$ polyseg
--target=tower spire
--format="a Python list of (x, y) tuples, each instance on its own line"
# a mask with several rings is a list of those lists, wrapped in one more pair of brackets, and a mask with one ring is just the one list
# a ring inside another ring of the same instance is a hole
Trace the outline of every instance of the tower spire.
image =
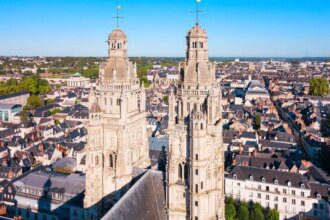
[(204, 11), (200, 10), (199, 9), (199, 5), (201, 1), (202, 0), (196, 0), (196, 10), (194, 11), (196, 14), (196, 25), (200, 24), (199, 23), (199, 13), (202, 13)]
[(115, 18), (116, 20), (116, 24), (117, 26), (115, 27), (119, 28), (119, 19), (122, 19), (124, 17), (119, 16), (119, 11), (121, 8), (120, 4), (119, 6), (118, 4), (116, 7), (116, 16), (112, 18)]

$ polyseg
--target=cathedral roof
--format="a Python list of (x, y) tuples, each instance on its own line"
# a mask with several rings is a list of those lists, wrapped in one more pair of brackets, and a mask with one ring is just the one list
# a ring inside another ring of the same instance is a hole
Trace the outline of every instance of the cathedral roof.
[(134, 73), (133, 65), (130, 63), (128, 59), (109, 59), (105, 66), (104, 77), (108, 79), (125, 80), (131, 80), (135, 78)]
[(185, 77), (185, 82), (193, 83), (197, 83), (197, 82), (201, 83), (205, 83), (212, 82), (213, 77), (212, 76), (213, 72), (210, 71), (209, 67), (207, 62), (189, 62), (185, 70), (185, 74), (184, 79)]
[(111, 40), (122, 40), (127, 38), (126, 33), (125, 35), (124, 31), (119, 28), (117, 28), (113, 30), (112, 33), (109, 34), (108, 38), (109, 42)]
[(163, 181), (163, 177), (162, 172), (152, 170), (148, 170), (128, 191), (110, 210), (102, 219), (152, 219), (157, 220), (166, 219), (165, 204), (165, 195)]
[(207, 37), (207, 33), (205, 29), (201, 28), (202, 27), (198, 24), (196, 24), (193, 28), (188, 31), (187, 37), (192, 38), (197, 38), (201, 37), (205, 38)]
[(91, 106), (90, 113), (94, 113), (101, 112), (101, 109), (98, 103), (96, 102), (94, 102)]

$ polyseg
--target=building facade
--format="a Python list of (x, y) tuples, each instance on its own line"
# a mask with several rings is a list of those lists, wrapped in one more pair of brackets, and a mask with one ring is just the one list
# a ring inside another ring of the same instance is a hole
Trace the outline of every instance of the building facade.
[(293, 173), (270, 169), (266, 169), (251, 167), (237, 166), (225, 177), (225, 192), (227, 197), (232, 197), (237, 200), (248, 202), (260, 203), (264, 208), (270, 208), (278, 210), (281, 220), (288, 219), (298, 219), (298, 215), (302, 212), (305, 216), (314, 217), (321, 219), (329, 219), (329, 209), (330, 205), (329, 200), (329, 195), (330, 185), (318, 183), (308, 179), (305, 175), (298, 173)]
[(105, 201), (104, 197), (111, 197), (115, 200), (119, 199), (121, 191), (131, 182), (133, 174), (133, 167), (140, 168), (145, 168), (150, 165), (148, 143), (146, 125), (146, 106), (144, 85), (141, 86), (137, 76), (137, 70), (136, 65), (129, 61), (127, 54), (127, 38), (125, 33), (121, 29), (117, 28), (109, 35), (108, 42), (109, 47), (108, 51), (109, 57), (107, 62), (101, 65), (100, 70), (100, 82), (97, 87), (96, 91), (92, 90), (90, 94), (90, 112), (88, 126), (87, 163), (86, 180), (86, 190), (85, 194), (84, 205), (88, 210), (87, 217), (91, 219), (99, 219), (102, 214), (104, 209), (108, 209), (112, 205), (113, 201)]
[(23, 91), (24, 92), (19, 92), (11, 94), (5, 95), (0, 96), (0, 103), (14, 104), (18, 104), (23, 106), (27, 104), (27, 99), (29, 98), (30, 94), (31, 93), (27, 92)]
[(67, 84), (70, 87), (74, 87), (89, 88), (90, 84), (90, 79), (82, 76), (81, 75), (80, 73), (77, 73), (75, 74), (71, 77), (68, 79)]
[(216, 79), (214, 63), (210, 62), (208, 56), (208, 40), (206, 31), (197, 24), (188, 32), (186, 39), (187, 43), (186, 58), (184, 63), (180, 64), (179, 69), (180, 78), (175, 92), (172, 91), (169, 97), (169, 125), (168, 129), (169, 141), (169, 145), (167, 165), (167, 206), (169, 219), (224, 219), (224, 154), (222, 143), (221, 102), (221, 94), (220, 85)]

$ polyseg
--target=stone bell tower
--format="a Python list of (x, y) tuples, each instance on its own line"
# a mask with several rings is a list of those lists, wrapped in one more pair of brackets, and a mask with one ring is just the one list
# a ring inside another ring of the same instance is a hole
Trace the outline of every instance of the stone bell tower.
[(220, 83), (216, 80), (215, 73), (215, 65), (209, 61), (208, 54), (208, 40), (206, 31), (198, 23), (189, 31), (186, 38), (187, 44), (186, 59), (180, 66), (180, 79), (175, 92), (171, 92), (169, 99), (169, 127), (168, 131), (169, 139), (169, 146), (167, 170), (167, 206), (169, 219), (181, 220), (188, 219), (198, 220), (213, 219), (225, 219), (224, 214), (224, 151), (222, 143), (221, 100), (221, 92)]
[(84, 204), (85, 208), (89, 210), (86, 217), (89, 219), (99, 219), (102, 215), (104, 209), (108, 209), (111, 204), (121, 196), (121, 192), (131, 183), (133, 167), (142, 168), (147, 168), (150, 164), (146, 128), (146, 107), (145, 90), (138, 80), (136, 64), (131, 63), (127, 55), (127, 35), (118, 27), (108, 36), (108, 60), (100, 66), (100, 81), (97, 86), (96, 91), (92, 90), (90, 97), (90, 112), (88, 126), (87, 160), (86, 185)]

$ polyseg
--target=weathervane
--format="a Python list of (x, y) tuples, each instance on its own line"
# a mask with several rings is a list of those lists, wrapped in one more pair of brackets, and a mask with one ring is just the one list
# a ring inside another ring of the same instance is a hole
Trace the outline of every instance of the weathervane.
[(116, 8), (116, 16), (112, 18), (115, 18), (117, 23), (117, 28), (119, 28), (119, 19), (124, 18), (119, 16), (119, 11), (121, 8), (121, 6), (117, 5)]
[(202, 1), (200, 0), (196, 0), (196, 11), (192, 11), (196, 13), (196, 25), (200, 24), (199, 23), (199, 13), (202, 13), (204, 11), (200, 10), (199, 9), (199, 3)]

